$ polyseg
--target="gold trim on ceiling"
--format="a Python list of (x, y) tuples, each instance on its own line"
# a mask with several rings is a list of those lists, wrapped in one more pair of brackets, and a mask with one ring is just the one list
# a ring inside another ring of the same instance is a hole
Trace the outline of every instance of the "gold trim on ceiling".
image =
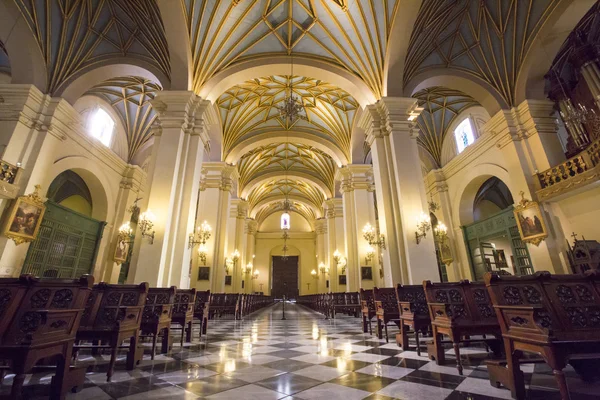
[(281, 178), (266, 182), (254, 189), (249, 195), (247, 200), (251, 210), (260, 203), (271, 198), (285, 198), (286, 196), (292, 198), (295, 196), (304, 199), (318, 210), (322, 210), (322, 205), (325, 200), (325, 196), (320, 189), (299, 180)]

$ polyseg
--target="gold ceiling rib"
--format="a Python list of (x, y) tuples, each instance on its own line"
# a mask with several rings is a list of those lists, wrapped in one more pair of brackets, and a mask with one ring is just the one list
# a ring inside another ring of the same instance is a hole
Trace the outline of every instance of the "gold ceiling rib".
[[(314, 221), (319, 217), (312, 208), (308, 207), (303, 203), (291, 201), (292, 204), (291, 209), (292, 212), (296, 212), (304, 218), (310, 225), (314, 230)], [(272, 214), (278, 212), (282, 210), (281, 202), (273, 202), (262, 207), (256, 212), (255, 219), (260, 226), (265, 219)]]
[(241, 191), (253, 180), (265, 174), (272, 172), (282, 172), (286, 171), (289, 173), (298, 172), (307, 173), (319, 180), (329, 189), (330, 193), (334, 192), (336, 164), (330, 156), (319, 150), (306, 145), (287, 143), (275, 143), (257, 148), (245, 154), (240, 160), (238, 164), (238, 169), (239, 175), (238, 186)]
[(408, 83), (417, 75), (428, 70), (438, 68), (448, 68), (462, 71), (482, 80), (495, 88), (509, 106), (515, 106), (516, 82), (524, 59), (536, 35), (560, 0), (497, 0), (475, 1), (461, 0), (453, 1), (425, 0), (421, 8), (411, 36), (404, 75), (404, 82)]
[(399, 8), (399, 0), (358, 0), (349, 8), (346, 0), (253, 0), (245, 1), (181, 0), (185, 16), (192, 49), (193, 67), (193, 88), (197, 93), (211, 77), (238, 62), (251, 59), (268, 57), (274, 54), (294, 54), (323, 61), (343, 68), (362, 79), (371, 89), (376, 98), (381, 98), (384, 72), (383, 67), (392, 24)]
[[(272, 76), (251, 80), (235, 86), (228, 90), (218, 98), (216, 103), (218, 107), (223, 131), (223, 153), (225, 158), (233, 148), (252, 133), (260, 129), (275, 130), (292, 130), (303, 131), (317, 135), (319, 140), (324, 139), (332, 142), (349, 158), (352, 125), (358, 108), (358, 103), (351, 95), (335, 86), (312, 78), (281, 76)], [(307, 120), (297, 120), (291, 125), (281, 118), (278, 107), (284, 100), (291, 80), (293, 83), (293, 94), (301, 100), (306, 111)]]
[(325, 200), (324, 194), (317, 188), (302, 181), (296, 180), (289, 178), (288, 179), (282, 178), (263, 183), (251, 192), (247, 200), (251, 210), (261, 203), (271, 198), (278, 199), (283, 199), (286, 195), (293, 200), (294, 197), (305, 199), (310, 204), (317, 210), (322, 210), (322, 205)]
[(152, 139), (151, 127), (156, 117), (149, 100), (153, 99), (158, 91), (163, 90), (160, 86), (146, 79), (139, 77), (119, 77), (104, 82), (90, 89), (86, 94), (97, 96), (109, 103), (118, 114), (125, 129), (127, 137), (128, 147), (128, 163), (132, 160), (143, 145)]
[(458, 115), (469, 108), (480, 105), (476, 100), (460, 91), (441, 87), (432, 87), (421, 91), (414, 94), (413, 97), (417, 98), (419, 106), (424, 108), (423, 112), (419, 116), (416, 121), (420, 131), (418, 142), (432, 157), (440, 168), (441, 166), (441, 156), (443, 143), (448, 133), (448, 129), (455, 121)]
[(64, 83), (70, 80), (87, 67), (108, 59), (115, 58), (132, 57), (146, 61), (170, 77), (170, 60), (160, 13), (154, 0), (48, 0), (44, 1), (34, 0), (15, 0), (35, 37), (46, 63), (48, 78), (47, 92), (52, 94)]

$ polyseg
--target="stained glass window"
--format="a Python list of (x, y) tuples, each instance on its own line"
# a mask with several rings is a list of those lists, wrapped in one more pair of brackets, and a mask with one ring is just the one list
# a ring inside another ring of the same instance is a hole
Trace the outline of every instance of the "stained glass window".
[(108, 113), (104, 110), (100, 108), (96, 112), (92, 118), (91, 125), (91, 133), (93, 137), (97, 139), (103, 144), (108, 147), (110, 147), (112, 137), (114, 129), (115, 123)]
[(474, 136), (470, 120), (469, 118), (465, 118), (457, 127), (455, 130), (455, 137), (457, 145), (458, 153), (461, 153), (465, 148), (473, 143), (475, 139)]

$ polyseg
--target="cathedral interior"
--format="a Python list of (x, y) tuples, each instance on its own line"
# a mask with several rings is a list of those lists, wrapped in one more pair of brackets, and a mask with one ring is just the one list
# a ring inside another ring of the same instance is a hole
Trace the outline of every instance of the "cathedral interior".
[[(600, 369), (600, 1), (590, 0), (0, 0), (0, 361), (0, 394), (8, 398), (113, 399), (509, 399), (600, 399), (600, 377), (585, 372)], [(58, 311), (73, 308), (72, 320), (56, 320)], [(62, 331), (61, 354), (48, 350), (57, 339)], [(102, 321), (120, 334), (111, 336), (97, 327)], [(54, 362), (58, 372), (36, 370)], [(122, 333), (133, 320), (138, 321), (133, 333)], [(114, 305), (121, 310), (106, 321)]]

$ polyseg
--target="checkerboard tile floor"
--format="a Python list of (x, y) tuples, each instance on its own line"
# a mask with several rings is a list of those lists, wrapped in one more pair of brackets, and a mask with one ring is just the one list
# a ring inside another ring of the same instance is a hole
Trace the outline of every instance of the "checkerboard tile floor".
[[(107, 357), (81, 354), (77, 363), (88, 366), (87, 382), (81, 392), (67, 396), (69, 400), (140, 399), (237, 399), (338, 399), (349, 400), (360, 399), (477, 400), (510, 399), (510, 391), (490, 386), (484, 360), (487, 355), (484, 348), (469, 348), (464, 351), (464, 376), (459, 376), (454, 366), (453, 350), (447, 352), (447, 365), (439, 366), (429, 360), (424, 351), (420, 357), (413, 351), (402, 352), (396, 345), (362, 332), (360, 319), (342, 316), (332, 320), (325, 320), (323, 316), (295, 304), (286, 305), (286, 321), (281, 320), (282, 306), (278, 304), (258, 312), (241, 321), (223, 319), (210, 321), (209, 334), (186, 344), (182, 348), (175, 344), (171, 354), (157, 356), (153, 362), (147, 354), (136, 371), (125, 371), (124, 355), (120, 356), (112, 383), (105, 383)], [(544, 365), (524, 365), (529, 399), (560, 400), (551, 371)], [(571, 369), (566, 370), (573, 399), (582, 400), (600, 399), (600, 383), (593, 384), (582, 382)], [(26, 399), (45, 399), (50, 375), (37, 374), (27, 378), (25, 390)], [(0, 388), (0, 395), (9, 393), (12, 377), (8, 375)]]

